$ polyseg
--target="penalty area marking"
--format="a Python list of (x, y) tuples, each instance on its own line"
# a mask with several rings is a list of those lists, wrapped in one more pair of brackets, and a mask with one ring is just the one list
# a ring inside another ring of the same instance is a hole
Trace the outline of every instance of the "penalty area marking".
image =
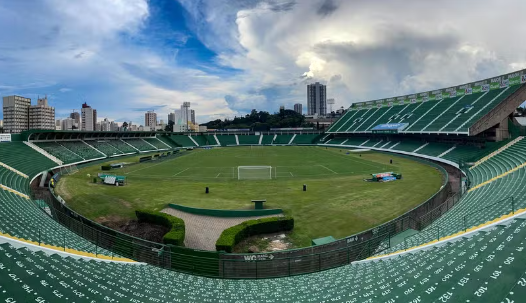
[(325, 169), (330, 171), (335, 174), (339, 174), (338, 173), (330, 169), (323, 165), (317, 165), (324, 168), (325, 168)]
[(189, 169), (191, 168), (187, 168), (173, 175), (174, 176), (176, 176), (188, 170)]

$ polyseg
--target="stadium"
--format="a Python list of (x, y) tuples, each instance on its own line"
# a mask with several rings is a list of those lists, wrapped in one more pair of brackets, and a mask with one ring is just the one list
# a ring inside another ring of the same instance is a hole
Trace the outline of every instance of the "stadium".
[[(526, 98), (526, 70), (447, 88), (353, 104), (324, 134), (292, 131), (192, 133), (138, 132), (87, 132), (32, 130), (15, 135), (3, 135), (0, 150), (1, 167), (0, 248), (0, 300), (7, 302), (523, 302), (526, 291), (524, 241), (526, 234), (524, 186), (526, 160), (524, 130), (512, 115)], [(126, 204), (88, 203), (107, 199), (128, 199), (145, 191), (144, 196), (129, 207), (127, 215), (168, 227), (161, 242), (150, 241), (123, 233), (97, 222), (101, 213), (126, 213)], [(289, 232), (295, 248), (261, 253), (231, 252), (234, 245), (250, 235)], [(204, 234), (217, 217), (258, 218), (225, 228), (212, 249), (200, 249), (187, 238)], [(166, 207), (195, 216), (184, 219), (158, 212)], [(207, 217), (197, 232), (190, 218)]]

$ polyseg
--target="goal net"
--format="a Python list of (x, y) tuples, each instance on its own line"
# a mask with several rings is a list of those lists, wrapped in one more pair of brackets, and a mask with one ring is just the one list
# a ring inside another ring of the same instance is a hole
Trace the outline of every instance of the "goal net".
[(259, 180), (272, 179), (272, 167), (270, 166), (238, 166), (238, 180)]

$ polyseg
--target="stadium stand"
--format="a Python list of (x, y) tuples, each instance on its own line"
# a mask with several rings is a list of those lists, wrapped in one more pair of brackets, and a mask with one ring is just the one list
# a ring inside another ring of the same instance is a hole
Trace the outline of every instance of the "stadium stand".
[[(315, 143), (319, 136), (319, 134), (297, 134), (292, 142), (292, 144), (311, 144)], [(259, 141), (259, 136), (258, 139)]]
[(195, 141), (196, 141), (199, 146), (205, 146), (209, 145), (207, 138), (201, 135), (192, 135), (191, 138)]
[(145, 139), (143, 140), (152, 145), (156, 148), (161, 150), (165, 149), (169, 149), (172, 148), (168, 146), (164, 143), (156, 138), (143, 138)]
[(242, 145), (258, 145), (259, 143), (260, 136), (252, 135), (238, 135), (239, 144)]
[(217, 135), (217, 137), (221, 145), (222, 146), (237, 145), (237, 143), (235, 135)]
[(204, 135), (207, 141), (207, 145), (211, 145), (216, 146), (218, 145), (218, 143), (214, 136), (215, 135)]
[(120, 151), (126, 154), (129, 153), (134, 153), (138, 152), (137, 149), (136, 149), (128, 144), (127, 144), (121, 140), (108, 140), (107, 142), (114, 147)]
[(272, 144), (289, 144), (293, 136), (293, 135), (288, 134), (286, 135), (277, 135), (273, 141)]
[(361, 108), (354, 106), (329, 128), (328, 133), (358, 133), (371, 132), (375, 126), (388, 123), (405, 123), (409, 125), (398, 133), (462, 133), (467, 134), (472, 125), (523, 86), (515, 85), (492, 89), (488, 91), (443, 98), (439, 100), (398, 105), (389, 104), (385, 105), (378, 104), (378, 107)]
[(159, 135), (161, 136), (157, 136), (157, 139), (161, 140), (163, 142), (171, 147), (172, 148), (176, 148), (180, 146), (177, 144), (172, 140), (171, 140), (169, 136), (163, 135)]
[(89, 253), (98, 253), (112, 256), (111, 252), (104, 250), (74, 233), (68, 229), (52, 219), (38, 208), (34, 202), (10, 192), (0, 189), (0, 201), (2, 207), (0, 207), (0, 232), (24, 241), (24, 240), (56, 247), (64, 247), (65, 242), (66, 248)]
[(141, 151), (148, 151), (155, 150), (157, 149), (153, 146), (145, 142), (144, 140), (140, 139), (125, 139), (124, 142), (129, 144)]
[[(41, 172), (56, 166), (54, 162), (21, 142), (0, 143), (0, 161), (10, 167), (0, 166), (0, 301), (11, 302), (245, 302), (492, 302), (522, 303), (526, 294), (526, 255), (523, 250), (526, 233), (526, 141), (519, 137), (494, 143), (488, 141), (497, 137), (496, 124), (502, 124), (500, 118), (483, 127), (491, 130), (475, 140), (445, 137), (445, 131), (459, 135), (470, 135), (472, 126), (482, 120), (499, 116), (493, 109), (503, 105), (522, 85), (508, 85), (526, 82), (526, 74), (521, 70), (520, 80), (487, 81), (489, 89), (425, 102), (405, 102), (401, 105), (374, 107), (347, 111), (331, 128), (332, 138), (325, 134), (322, 146), (357, 147), (409, 153), (455, 164), (466, 172), (471, 184), (452, 206), (445, 209), (441, 205), (418, 218), (418, 231), (391, 244), (392, 234), (378, 245), (368, 241), (366, 246), (357, 246), (358, 237), (345, 237), (346, 249), (359, 247), (359, 256), (371, 258), (340, 267), (339, 259), (349, 260), (349, 250), (333, 250), (324, 255), (315, 253), (320, 246), (295, 250), (287, 258), (258, 260), (260, 255), (235, 255), (246, 259), (213, 259), (214, 279), (167, 270), (163, 267), (192, 272), (199, 263), (191, 263), (200, 256), (210, 256), (197, 250), (192, 257), (181, 254), (185, 248), (169, 248), (173, 254), (147, 247), (132, 254), (136, 258), (147, 252), (155, 254), (151, 264), (104, 261), (98, 258), (98, 254), (109, 256), (114, 253), (99, 246), (78, 234), (84, 234), (84, 225), (63, 225), (54, 220), (61, 216), (43, 201), (30, 199), (24, 192), (29, 193), (29, 179)], [(54, 140), (36, 144), (68, 164), (92, 158), (95, 151), (82, 142)], [(377, 124), (409, 122), (403, 136), (376, 136), (368, 134), (334, 137), (334, 133), (368, 133)], [(286, 263), (285, 271), (276, 273), (283, 278), (255, 279), (215, 279), (225, 276), (231, 264), (243, 264), (232, 272), (235, 278), (245, 278), (243, 271), (257, 272), (255, 278), (261, 277)], [(278, 143), (287, 144), (305, 140), (298, 135), (270, 135), (263, 136), (262, 144)], [(106, 143), (89, 142), (91, 146), (104, 146), (100, 149), (138, 152), (122, 140), (111, 140)], [(174, 135), (169, 139), (182, 146), (195, 146), (188, 136)], [(218, 136), (222, 146), (237, 144), (236, 135)], [(144, 139), (126, 140), (140, 149), (150, 146)], [(120, 235), (105, 245), (126, 248)], [(319, 272), (301, 275), (307, 268), (317, 264)], [(444, 132), (443, 137), (425, 136), (425, 132)], [(375, 227), (369, 235), (375, 237), (381, 227)], [(503, 117), (508, 117), (515, 108), (511, 105)], [(472, 160), (470, 169), (461, 164)], [(161, 262), (168, 253), (169, 264)], [(410, 132), (419, 132), (419, 136), (411, 136)], [(321, 263), (333, 265), (322, 268)], [(526, 98), (516, 98), (519, 103)]]
[(98, 158), (104, 157), (106, 156), (102, 154), (83, 142), (84, 141), (65, 141), (58, 143), (60, 144), (85, 160), (97, 159)]
[(268, 145), (272, 144), (274, 137), (274, 135), (263, 135), (263, 137), (261, 143), (263, 145)]
[(0, 144), (0, 161), (5, 164), (20, 171), (21, 172), (29, 176), (30, 178), (49, 168), (57, 166), (57, 164), (33, 149), (29, 147), (21, 142), (11, 142), (9, 143), (4, 143)]
[(106, 141), (90, 140), (86, 140), (85, 142), (97, 149), (109, 157), (114, 156), (121, 155), (124, 153)]
[(85, 160), (81, 156), (76, 154), (62, 145), (55, 142), (34, 142), (34, 144), (46, 151), (48, 153), (56, 157), (61, 160), (66, 164), (80, 162)]
[[(2, 286), (1, 299), (14, 298), (28, 302), (40, 298), (47, 301), (56, 301), (57, 295), (61, 297), (87, 299), (96, 302), (124, 299), (134, 302), (271, 302), (305, 302), (444, 302), (447, 298), (454, 302), (500, 302), (507, 298), (519, 300), (505, 302), (520, 302), (521, 295), (525, 292), (520, 282), (526, 268), (526, 256), (521, 253), (526, 223), (523, 219), (510, 221), (508, 225), (495, 227), (475, 234), (468, 239), (378, 262), (367, 262), (336, 268), (313, 274), (279, 279), (255, 280), (220, 280), (173, 272), (147, 265), (135, 265), (111, 262), (86, 261), (31, 251), (25, 248), (16, 248), (8, 244), (0, 244), (0, 262), (5, 270), (0, 271)], [(76, 282), (64, 283), (64, 279)]]
[(178, 145), (182, 147), (193, 147), (197, 146), (195, 144), (188, 136), (184, 135), (173, 135), (169, 137), (172, 140)]

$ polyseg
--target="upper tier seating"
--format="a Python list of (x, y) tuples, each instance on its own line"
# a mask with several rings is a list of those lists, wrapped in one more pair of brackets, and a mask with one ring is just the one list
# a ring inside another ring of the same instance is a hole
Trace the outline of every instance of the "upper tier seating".
[(389, 123), (406, 123), (410, 124), (402, 131), (407, 133), (422, 132), (467, 133), (469, 128), (482, 117), (522, 86), (517, 85), (489, 91), (454, 97), (435, 101), (431, 101), (409, 104), (367, 108), (363, 108), (358, 110), (349, 110), (329, 128), (328, 133), (338, 133), (369, 132), (377, 125)]

